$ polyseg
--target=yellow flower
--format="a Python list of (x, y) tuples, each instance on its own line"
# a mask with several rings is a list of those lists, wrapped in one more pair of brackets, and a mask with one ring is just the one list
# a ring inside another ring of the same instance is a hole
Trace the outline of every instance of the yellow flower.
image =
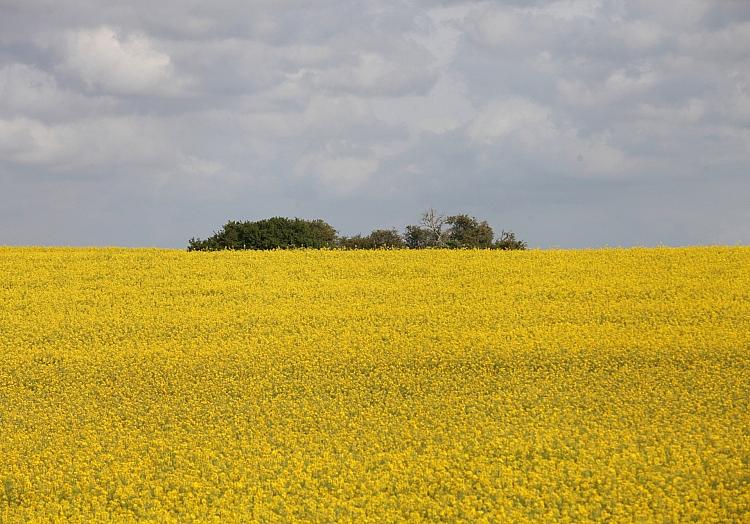
[(526, 251), (354, 251), (190, 252), (144, 249), (0, 248), (0, 522), (57, 521), (242, 522), (335, 521), (379, 522), (444, 520), (469, 522), (738, 521), (750, 513), (749, 458), (750, 308), (750, 247), (732, 247)]

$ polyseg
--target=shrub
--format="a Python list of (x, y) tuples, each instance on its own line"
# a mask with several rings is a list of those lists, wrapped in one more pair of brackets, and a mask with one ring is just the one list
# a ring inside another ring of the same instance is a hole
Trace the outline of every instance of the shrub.
[(405, 247), (404, 241), (400, 234), (394, 229), (388, 230), (384, 229), (373, 230), (368, 236), (357, 235), (350, 237), (342, 237), (339, 241), (339, 246), (348, 249), (370, 249), (393, 248), (401, 248)]
[(323, 220), (307, 220), (296, 218), (274, 217), (266, 220), (241, 222), (231, 221), (224, 225), (221, 231), (204, 240), (193, 238), (189, 240), (188, 251), (232, 249), (253, 249), (257, 250), (282, 249), (299, 247), (318, 248), (335, 246), (336, 230)]
[(527, 243), (523, 241), (516, 239), (515, 234), (510, 231), (505, 231), (503, 230), (500, 237), (492, 246), (493, 249), (508, 250), (523, 250), (527, 249)]
[(476, 218), (463, 214), (448, 217), (445, 222), (450, 226), (447, 232), (447, 242), (448, 247), (457, 248), (490, 248), (492, 244), (494, 233), (489, 224), (485, 221), (479, 222)]

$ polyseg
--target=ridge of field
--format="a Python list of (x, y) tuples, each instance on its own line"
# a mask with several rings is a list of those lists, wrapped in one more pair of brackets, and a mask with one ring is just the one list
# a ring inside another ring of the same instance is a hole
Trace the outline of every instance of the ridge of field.
[(470, 250), (298, 251), (192, 253), (151, 249), (1, 248), (0, 266), (0, 522), (55, 521), (367, 521), (568, 522), (602, 521), (719, 522), (750, 521), (750, 247), (652, 248), (507, 252)]

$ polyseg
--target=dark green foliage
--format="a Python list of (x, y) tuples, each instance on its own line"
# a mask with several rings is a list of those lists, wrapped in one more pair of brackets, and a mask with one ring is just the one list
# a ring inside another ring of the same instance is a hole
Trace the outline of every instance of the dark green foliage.
[(490, 225), (485, 221), (479, 221), (475, 218), (465, 214), (454, 215), (446, 217), (437, 213), (433, 208), (422, 214), (420, 225), (410, 225), (405, 228), (404, 240), (407, 247), (414, 249), (420, 249), (432, 247), (500, 249), (505, 250), (525, 250), (528, 244), (517, 239), (514, 233), (503, 231), (499, 240), (493, 243), (494, 233)]
[(490, 248), (492, 244), (494, 233), (489, 224), (485, 221), (480, 222), (475, 218), (462, 214), (448, 217), (444, 222), (450, 226), (447, 232), (446, 246), (454, 248)]
[(447, 232), (443, 230), (447, 218), (432, 208), (421, 214), (420, 225), (412, 225), (406, 226), (404, 238), (409, 248), (418, 249), (430, 247), (448, 247), (446, 243)]
[(389, 230), (381, 229), (373, 231), (367, 236), (356, 235), (352, 237), (342, 237), (339, 241), (339, 246), (348, 249), (369, 249), (392, 248), (400, 248), (405, 247), (404, 241), (398, 232), (394, 229)]
[(507, 231), (507, 232), (503, 230), (499, 239), (492, 244), (492, 249), (509, 250), (525, 250), (527, 247), (527, 243), (523, 241), (516, 239), (515, 235), (512, 231)]
[(378, 229), (371, 232), (369, 238), (374, 248), (401, 248), (405, 246), (403, 239), (396, 229), (392, 229), (388, 230), (384, 229)]
[(253, 222), (249, 221), (244, 222), (230, 221), (218, 232), (204, 240), (192, 238), (189, 242), (188, 251), (205, 251), (231, 249), (235, 250), (244, 249), (266, 250), (275, 249), (302, 248), (300, 247), (315, 248), (331, 247), (335, 245), (336, 233), (334, 228), (322, 220), (305, 220), (297, 218), (275, 217)]
[(407, 248), (412, 249), (437, 248), (475, 248), (509, 250), (523, 250), (527, 248), (526, 242), (517, 239), (513, 232), (502, 231), (500, 238), (493, 242), (494, 234), (490, 224), (465, 214), (444, 217), (431, 209), (421, 215), (420, 225), (407, 225), (402, 237), (396, 229), (376, 229), (366, 236), (338, 237), (334, 228), (322, 220), (307, 220), (296, 218), (275, 217), (258, 221), (228, 221), (219, 232), (206, 239), (193, 238), (189, 240), (188, 251), (238, 250), (243, 249), (265, 250), (276, 249), (337, 247), (345, 249)]
[(434, 246), (434, 236), (432, 232), (422, 227), (414, 225), (408, 225), (405, 229), (404, 240), (408, 248), (413, 249), (422, 249), (428, 247)]

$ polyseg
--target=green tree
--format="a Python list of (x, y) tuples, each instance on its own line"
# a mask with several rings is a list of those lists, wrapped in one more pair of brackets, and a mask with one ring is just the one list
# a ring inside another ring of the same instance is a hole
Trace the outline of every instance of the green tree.
[(204, 240), (197, 238), (189, 239), (188, 251), (234, 249), (232, 250), (249, 249), (260, 250), (298, 248), (306, 247), (311, 248), (318, 248), (334, 246), (336, 238), (336, 230), (323, 220), (307, 220), (296, 218), (274, 217), (266, 220), (241, 222), (235, 221), (228, 221), (220, 231), (216, 232), (210, 237)]
[(447, 234), (443, 228), (446, 222), (446, 217), (440, 214), (435, 210), (431, 208), (422, 214), (419, 225), (412, 225), (406, 226), (405, 230), (404, 239), (407, 246), (413, 249), (418, 249), (430, 247), (446, 247)]
[(424, 228), (416, 225), (409, 225), (405, 227), (404, 240), (407, 247), (411, 249), (421, 249), (429, 247), (432, 245), (432, 236), (430, 232)]
[(356, 235), (349, 237), (342, 237), (339, 241), (340, 246), (347, 249), (369, 249), (392, 248), (401, 248), (405, 246), (404, 240), (398, 232), (394, 229), (378, 229), (373, 231), (368, 236)]
[(341, 247), (347, 249), (409, 248), (418, 249), (435, 247), (460, 248), (488, 248), (506, 250), (520, 250), (528, 248), (526, 242), (517, 239), (512, 231), (502, 231), (500, 238), (493, 242), (493, 230), (488, 223), (465, 214), (454, 215), (446, 217), (430, 209), (422, 214), (419, 225), (406, 225), (403, 237), (396, 229), (375, 229), (368, 236), (337, 237), (335, 229), (323, 220), (307, 220), (296, 218), (275, 217), (257, 221), (228, 221), (220, 231), (205, 239), (191, 238), (188, 243), (188, 251), (207, 251), (229, 249), (233, 250), (246, 249), (264, 250), (269, 249)]
[(376, 229), (371, 232), (368, 238), (371, 244), (372, 248), (402, 248), (405, 244), (403, 239), (396, 229)]
[(476, 218), (463, 214), (450, 216), (444, 222), (449, 225), (446, 243), (449, 247), (460, 248), (488, 248), (492, 247), (494, 233), (490, 225), (485, 221), (479, 222)]
[(527, 243), (516, 238), (515, 234), (511, 231), (505, 231), (503, 230), (500, 237), (492, 246), (493, 249), (508, 250), (523, 250), (527, 249)]

